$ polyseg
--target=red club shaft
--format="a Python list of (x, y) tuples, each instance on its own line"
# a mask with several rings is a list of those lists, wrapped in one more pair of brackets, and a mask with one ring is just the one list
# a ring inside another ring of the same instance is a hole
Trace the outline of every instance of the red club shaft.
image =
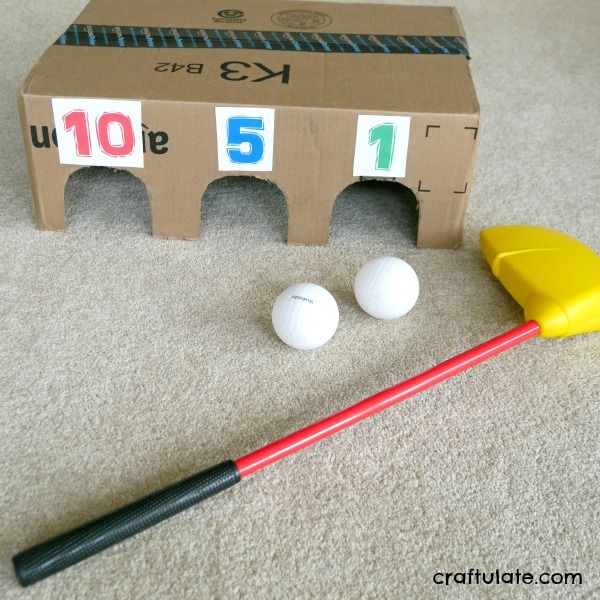
[(13, 557), (15, 571), (22, 585), (30, 585), (103, 550), (237, 483), (240, 479), (307, 446), (331, 435), (477, 364), (539, 334), (541, 329), (536, 322), (531, 321), (403, 382), (372, 396), (350, 407), (234, 461), (225, 461), (121, 508), (21, 552)]
[(541, 327), (534, 321), (529, 321), (446, 361), (424, 372), (365, 399), (358, 403), (248, 454), (234, 461), (242, 478), (259, 470), (331, 435), (404, 400), (478, 364), (538, 335)]

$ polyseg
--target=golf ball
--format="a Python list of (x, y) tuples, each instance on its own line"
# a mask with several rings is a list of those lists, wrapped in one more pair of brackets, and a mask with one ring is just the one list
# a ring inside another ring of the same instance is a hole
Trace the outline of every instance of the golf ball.
[(403, 260), (393, 257), (384, 256), (372, 260), (363, 265), (356, 276), (354, 284), (354, 291), (357, 302), (363, 310), (372, 316), (381, 319), (394, 319), (404, 315), (410, 311), (416, 303), (419, 293), (419, 280), (413, 268)]
[(276, 333), (281, 340), (293, 348), (304, 350), (309, 350), (322, 346), (333, 336), (337, 328), (339, 320), (339, 312), (337, 304), (331, 293), (322, 287), (311, 283), (299, 283), (289, 287), (277, 297), (272, 310), (272, 322)]

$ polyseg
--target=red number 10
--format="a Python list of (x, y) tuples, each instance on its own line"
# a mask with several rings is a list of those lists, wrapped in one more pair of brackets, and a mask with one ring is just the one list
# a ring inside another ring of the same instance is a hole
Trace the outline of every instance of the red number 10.
[[(112, 157), (123, 157), (131, 155), (135, 146), (135, 137), (130, 117), (122, 113), (116, 112), (103, 112), (96, 120), (96, 133), (99, 146), (102, 152)], [(92, 157), (92, 152), (88, 114), (85, 110), (73, 110), (62, 116), (66, 132), (74, 130), (76, 153), (78, 157)], [(109, 131), (111, 125), (115, 125), (121, 129), (121, 144), (113, 144), (110, 138)]]

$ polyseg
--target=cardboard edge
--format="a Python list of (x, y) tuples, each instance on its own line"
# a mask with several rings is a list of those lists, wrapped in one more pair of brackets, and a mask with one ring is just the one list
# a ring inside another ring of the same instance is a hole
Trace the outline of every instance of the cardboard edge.
[(33, 194), (33, 188), (39, 186), (33, 165), (34, 161), (32, 147), (27, 142), (29, 139), (29, 133), (27, 129), (29, 125), (27, 116), (26, 99), (30, 77), (28, 75), (19, 88), (17, 92), (17, 103), (22, 134), (23, 144), (26, 160), (29, 179), (31, 184), (29, 188), (30, 195), (33, 201), (34, 208), (33, 221), (35, 222), (36, 228), (40, 229), (40, 222), (38, 217), (41, 208), (35, 194)]
[(467, 42), (468, 44), (468, 39), (466, 33), (462, 20), (458, 11), (456, 7), (454, 6), (450, 6), (446, 7), (449, 8), (461, 32), (462, 36)]

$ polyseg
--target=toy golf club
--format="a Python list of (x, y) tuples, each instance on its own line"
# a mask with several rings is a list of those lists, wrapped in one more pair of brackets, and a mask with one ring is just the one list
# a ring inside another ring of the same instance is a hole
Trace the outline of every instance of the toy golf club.
[(29, 585), (70, 566), (163, 520), (231, 486), (260, 469), (360, 421), (533, 337), (560, 337), (600, 330), (600, 257), (579, 242), (563, 234), (547, 229), (525, 226), (506, 226), (484, 230), (481, 234), (481, 248), (494, 274), (524, 309), (526, 322), (519, 326), (409, 379), (309, 426), (233, 461), (226, 461), (133, 503), (20, 553), (13, 558), (16, 574), (22, 585)]

